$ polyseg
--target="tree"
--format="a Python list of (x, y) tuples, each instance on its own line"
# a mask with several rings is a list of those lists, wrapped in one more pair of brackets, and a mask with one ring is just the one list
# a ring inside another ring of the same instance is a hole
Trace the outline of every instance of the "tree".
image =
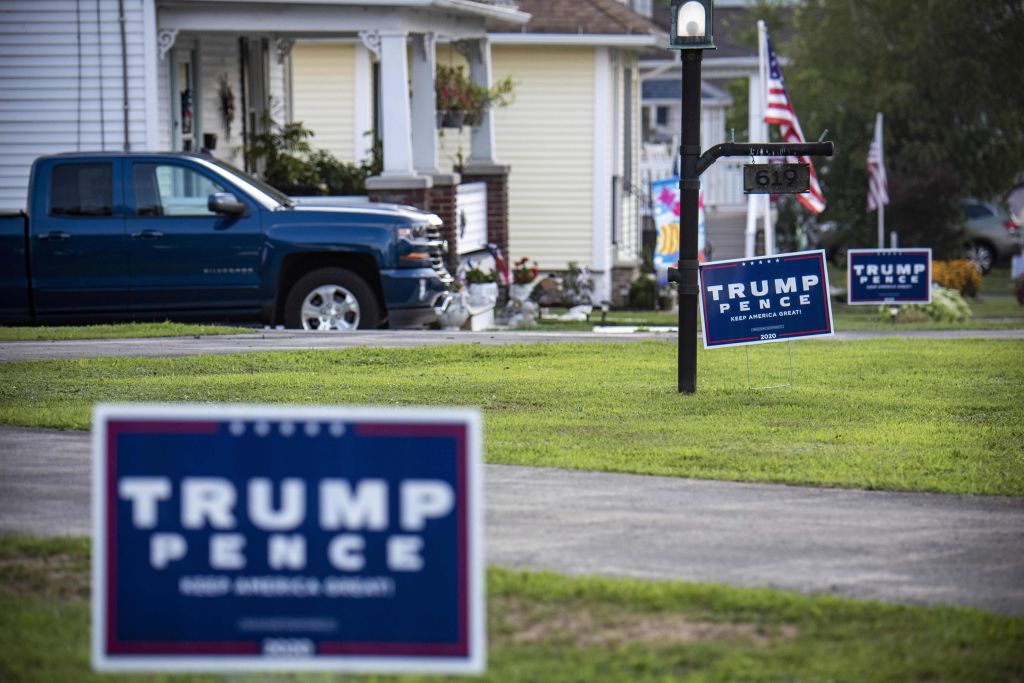
[[(886, 160), (892, 203), (887, 214), (887, 224), (900, 231), (902, 243), (934, 247), (941, 258), (960, 248), (962, 220), (957, 201), (962, 196), (1003, 197), (1024, 167), (1024, 71), (1021, 67), (1020, 47), (1024, 29), (1024, 3), (1018, 0), (802, 0), (788, 15), (792, 30), (776, 49), (793, 61), (785, 68), (788, 90), (806, 133), (812, 137), (827, 128), (838, 149), (834, 159), (817, 161), (829, 206), (820, 219), (837, 221), (859, 245), (874, 244), (874, 215), (866, 212), (867, 183), (865, 165), (876, 112), (884, 112)], [(751, 23), (768, 8), (778, 20), (780, 1), (762, 1), (762, 7), (752, 11)], [(783, 26), (769, 26), (773, 36), (781, 35)]]

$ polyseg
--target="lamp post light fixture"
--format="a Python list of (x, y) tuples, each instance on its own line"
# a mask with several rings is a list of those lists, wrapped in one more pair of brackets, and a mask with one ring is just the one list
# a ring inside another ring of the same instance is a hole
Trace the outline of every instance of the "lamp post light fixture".
[(713, 0), (671, 0), (671, 33), (669, 39), (669, 49), (692, 50), (715, 49), (713, 41)]

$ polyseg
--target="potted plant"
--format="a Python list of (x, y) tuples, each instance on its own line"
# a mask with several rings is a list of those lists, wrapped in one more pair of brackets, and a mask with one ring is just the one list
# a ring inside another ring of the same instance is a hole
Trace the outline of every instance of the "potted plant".
[(477, 125), (481, 122), (486, 111), (490, 109), (504, 107), (513, 103), (515, 99), (515, 83), (511, 77), (507, 77), (488, 89), (470, 81), (470, 89), (471, 104), (465, 118), (465, 124), (470, 125)]
[(488, 89), (472, 81), (467, 75), (463, 66), (454, 66), (439, 64), (436, 71), (435, 86), (438, 128), (460, 127), (464, 125), (478, 125), (489, 108), (507, 106), (513, 102), (515, 84), (511, 77), (507, 77)]
[(520, 304), (528, 299), (533, 289), (539, 271), (535, 261), (531, 264), (528, 257), (524, 257), (514, 262), (512, 273), (512, 283), (510, 286), (509, 295), (511, 299), (520, 303)]
[(493, 309), (497, 302), (498, 294), (497, 272), (492, 269), (487, 271), (471, 264), (463, 276), (468, 284), (470, 308), (474, 314), (486, 310)]
[(453, 66), (438, 64), (435, 79), (435, 90), (438, 124), (438, 128), (456, 128), (462, 126), (466, 110), (472, 106), (472, 97), (470, 93), (470, 81), (462, 66)]

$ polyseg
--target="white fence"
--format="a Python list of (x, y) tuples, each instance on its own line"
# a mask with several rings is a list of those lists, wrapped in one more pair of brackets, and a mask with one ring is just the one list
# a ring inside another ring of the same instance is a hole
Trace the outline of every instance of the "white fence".
[[(743, 166), (748, 160), (741, 158), (722, 158), (715, 162), (701, 178), (704, 191), (704, 204), (706, 209), (722, 211), (743, 211), (746, 207), (746, 200), (743, 191)], [(650, 186), (652, 182), (676, 175), (676, 158), (674, 152), (675, 146), (670, 144), (645, 144), (641, 152), (640, 171), (640, 189), (648, 200), (641, 203), (647, 216), (650, 212)]]

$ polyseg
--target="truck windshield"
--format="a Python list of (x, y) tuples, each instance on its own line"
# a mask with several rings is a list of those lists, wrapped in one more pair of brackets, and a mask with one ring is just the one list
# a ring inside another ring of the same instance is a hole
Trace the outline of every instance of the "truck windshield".
[(260, 200), (269, 208), (277, 208), (281, 206), (289, 207), (294, 206), (296, 202), (280, 191), (268, 184), (222, 161), (213, 159), (203, 159), (203, 161), (215, 167), (224, 173), (228, 174), (233, 182), (242, 185)]

